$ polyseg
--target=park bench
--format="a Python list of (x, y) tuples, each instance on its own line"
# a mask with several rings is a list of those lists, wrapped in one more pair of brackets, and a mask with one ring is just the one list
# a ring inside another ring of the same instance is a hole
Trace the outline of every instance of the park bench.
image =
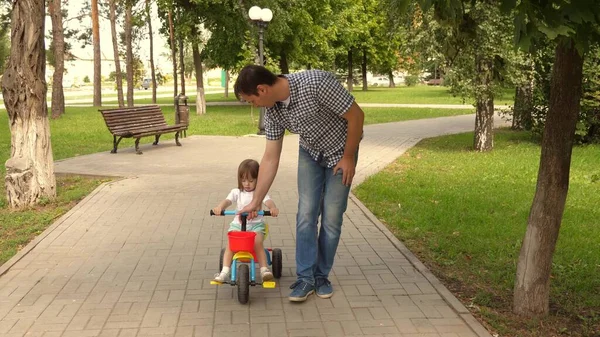
[(175, 132), (175, 141), (177, 146), (181, 146), (179, 139), (181, 132), (187, 130), (189, 117), (180, 115), (178, 124), (172, 125), (167, 124), (162, 111), (158, 105), (145, 105), (147, 106), (126, 107), (110, 109), (99, 109), (109, 130), (113, 136), (113, 148), (110, 153), (116, 153), (118, 145), (123, 138), (135, 138), (135, 149), (137, 154), (143, 154), (139, 149), (139, 142), (140, 138), (148, 136), (155, 136), (155, 141), (152, 145), (157, 145), (162, 134)]

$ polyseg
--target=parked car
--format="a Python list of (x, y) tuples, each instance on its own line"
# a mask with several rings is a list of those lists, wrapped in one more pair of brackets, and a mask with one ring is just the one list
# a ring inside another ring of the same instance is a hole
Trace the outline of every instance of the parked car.
[(374, 86), (389, 86), (389, 80), (387, 77), (383, 77), (382, 76), (378, 77), (375, 77), (371, 79), (368, 83), (369, 85)]
[(144, 90), (148, 90), (151, 86), (152, 84), (152, 80), (149, 78), (145, 78), (142, 83), (142, 87)]

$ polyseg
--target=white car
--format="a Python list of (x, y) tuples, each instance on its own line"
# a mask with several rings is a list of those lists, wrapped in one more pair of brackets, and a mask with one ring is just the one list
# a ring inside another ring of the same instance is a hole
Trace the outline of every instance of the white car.
[(381, 77), (376, 77), (372, 78), (369, 82), (369, 85), (374, 86), (389, 86), (389, 79), (386, 77), (385, 77), (379, 76)]

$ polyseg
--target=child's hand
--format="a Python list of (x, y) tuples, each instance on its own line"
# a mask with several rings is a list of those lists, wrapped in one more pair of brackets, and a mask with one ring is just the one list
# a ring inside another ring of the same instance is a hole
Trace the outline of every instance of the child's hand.
[(223, 210), (219, 207), (214, 207), (216, 208), (213, 208), (212, 212), (213, 210), (213, 212), (216, 216), (220, 216), (222, 211)]
[(273, 217), (277, 217), (279, 213), (279, 212), (278, 208), (274, 207), (275, 208), (270, 208), (271, 216)]

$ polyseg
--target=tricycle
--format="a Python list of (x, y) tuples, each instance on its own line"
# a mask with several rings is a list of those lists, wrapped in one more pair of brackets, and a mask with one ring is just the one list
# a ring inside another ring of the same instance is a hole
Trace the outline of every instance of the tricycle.
[[(276, 284), (274, 281), (256, 282), (254, 242), (256, 233), (246, 231), (247, 213), (240, 213), (241, 231), (232, 231), (228, 232), (229, 247), (234, 253), (231, 266), (231, 276), (229, 281), (223, 282), (212, 280), (211, 284), (216, 285), (229, 284), (232, 286), (237, 286), (238, 300), (241, 304), (246, 304), (249, 299), (249, 286), (262, 285), (263, 288), (275, 288)], [(274, 278), (279, 279), (282, 273), (282, 253), (281, 249), (275, 248), (265, 248), (267, 260), (267, 264), (271, 266)], [(219, 268), (220, 272), (223, 267), (223, 262), (225, 247), (220, 251)], [(231, 211), (223, 210), (220, 215), (236, 215), (236, 211), (230, 210)], [(271, 216), (269, 211), (259, 211), (258, 215)], [(265, 239), (268, 234), (268, 224), (264, 224), (266, 228)], [(211, 209), (210, 216), (216, 215)]]

